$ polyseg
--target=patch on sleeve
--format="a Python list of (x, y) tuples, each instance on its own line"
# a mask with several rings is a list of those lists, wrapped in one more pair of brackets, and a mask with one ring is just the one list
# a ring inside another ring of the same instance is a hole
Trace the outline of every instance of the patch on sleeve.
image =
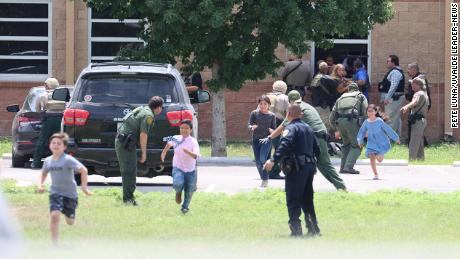
[(152, 125), (154, 120), (153, 121), (153, 117), (149, 116), (148, 118), (147, 116), (147, 122), (146, 120), (147, 124), (147, 125), (151, 126)]
[(289, 133), (289, 130), (287, 129), (285, 129), (282, 134), (282, 137), (286, 137)]

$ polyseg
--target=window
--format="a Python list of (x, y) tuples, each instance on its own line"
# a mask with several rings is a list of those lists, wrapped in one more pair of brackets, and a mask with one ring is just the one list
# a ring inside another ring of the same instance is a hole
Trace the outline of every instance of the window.
[(100, 12), (93, 9), (89, 9), (89, 35), (90, 33), (89, 42), (89, 63), (111, 61), (114, 59), (121, 48), (135, 48), (142, 47), (145, 43), (137, 37), (141, 30), (141, 27), (138, 23), (139, 19), (135, 19), (135, 17), (131, 17), (122, 21), (117, 20), (110, 17), (109, 10), (105, 10)]
[(346, 68), (347, 72), (347, 77), (351, 78), (353, 74), (352, 67), (353, 67), (353, 63), (356, 58), (360, 58), (364, 65), (367, 70), (369, 77), (371, 74), (371, 59), (370, 55), (371, 37), (370, 32), (368, 37), (363, 37), (356, 35), (349, 35), (343, 38), (331, 36), (335, 45), (329, 49), (325, 49), (317, 48), (313, 42), (311, 48), (312, 52), (311, 59), (311, 63), (314, 67), (313, 71), (317, 72), (318, 69), (316, 64), (320, 60), (325, 60), (327, 56), (331, 55), (334, 59), (334, 64), (344, 64)]
[(18, 80), (43, 81), (51, 72), (51, 41), (52, 37), (51, 20), (51, 0), (31, 0), (27, 1), (9, 0), (0, 0), (0, 75), (3, 80)]
[(76, 100), (80, 102), (92, 103), (117, 104), (129, 103), (132, 104), (139, 104), (148, 103), (151, 96), (161, 96), (167, 103), (180, 101), (181, 97), (175, 86), (175, 82), (173, 78), (160, 75), (133, 75), (111, 74), (96, 74), (82, 79), (81, 85), (82, 86)]

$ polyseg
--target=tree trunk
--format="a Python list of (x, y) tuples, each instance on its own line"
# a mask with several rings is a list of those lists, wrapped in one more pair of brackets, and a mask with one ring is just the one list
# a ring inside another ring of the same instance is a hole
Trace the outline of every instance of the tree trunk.
[[(212, 150), (211, 152), (211, 156), (223, 157), (227, 157), (226, 146), (226, 120), (225, 101), (225, 97), (224, 93), (226, 88), (222, 88), (216, 92), (211, 91), (212, 111), (212, 131), (211, 146)], [(214, 61), (212, 69), (212, 79), (218, 79), (219, 76), (218, 73), (220, 66), (218, 61)]]

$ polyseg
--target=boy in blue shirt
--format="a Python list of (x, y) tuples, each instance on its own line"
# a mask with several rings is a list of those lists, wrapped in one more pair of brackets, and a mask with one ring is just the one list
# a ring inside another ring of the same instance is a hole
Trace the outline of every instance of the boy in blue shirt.
[(43, 165), (41, 177), (38, 186), (38, 192), (43, 194), (44, 190), (43, 185), (49, 172), (51, 176), (51, 181), (49, 201), (50, 201), (50, 230), (53, 243), (57, 244), (58, 238), (60, 217), (62, 212), (65, 216), (65, 220), (68, 225), (73, 225), (75, 221), (76, 208), (78, 204), (78, 200), (77, 185), (74, 176), (74, 171), (81, 173), (81, 190), (87, 195), (93, 194), (88, 190), (87, 183), (87, 177), (88, 171), (86, 167), (73, 157), (64, 153), (67, 147), (69, 136), (65, 133), (57, 133), (50, 136), (49, 145), (52, 155), (46, 158)]

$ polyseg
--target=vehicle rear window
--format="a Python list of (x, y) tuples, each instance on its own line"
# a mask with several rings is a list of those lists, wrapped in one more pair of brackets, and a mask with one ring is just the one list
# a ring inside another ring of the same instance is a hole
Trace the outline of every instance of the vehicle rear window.
[(92, 75), (89, 77), (82, 80), (81, 88), (79, 92), (77, 100), (81, 102), (96, 103), (121, 103), (142, 104), (146, 104), (152, 96), (159, 96), (163, 98), (165, 102), (178, 102), (180, 97), (175, 85), (174, 79), (170, 77), (159, 75), (131, 75), (111, 74), (109, 75)]

